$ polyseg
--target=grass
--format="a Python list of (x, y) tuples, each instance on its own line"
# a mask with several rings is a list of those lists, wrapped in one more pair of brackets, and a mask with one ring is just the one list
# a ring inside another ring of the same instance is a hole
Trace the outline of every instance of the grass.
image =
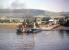
[(0, 28), (7, 28), (5, 29), (12, 28), (10, 29), (15, 28), (19, 25), (17, 24), (22, 24), (20, 23), (0, 23)]

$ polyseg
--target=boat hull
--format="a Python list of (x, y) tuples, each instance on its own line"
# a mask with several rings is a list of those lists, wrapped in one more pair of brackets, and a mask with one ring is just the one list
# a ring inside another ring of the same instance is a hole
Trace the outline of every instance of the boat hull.
[(24, 31), (23, 31), (19, 29), (17, 29), (17, 33), (37, 33), (41, 31), (40, 29), (32, 29)]

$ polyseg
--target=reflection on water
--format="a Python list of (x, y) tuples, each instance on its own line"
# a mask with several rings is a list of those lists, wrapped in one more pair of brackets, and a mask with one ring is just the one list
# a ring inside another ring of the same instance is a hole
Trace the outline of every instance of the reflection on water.
[(30, 34), (26, 33), (16, 33), (16, 30), (14, 29), (6, 29), (8, 30), (4, 29), (0, 29), (0, 50), (69, 50), (69, 31), (60, 31), (62, 30), (58, 31), (43, 31), (39, 33), (28, 33)]

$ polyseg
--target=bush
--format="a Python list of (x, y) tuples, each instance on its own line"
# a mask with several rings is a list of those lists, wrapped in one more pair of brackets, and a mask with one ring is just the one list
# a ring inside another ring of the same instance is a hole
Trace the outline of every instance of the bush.
[(21, 22), (17, 19), (14, 19), (10, 22), (15, 23)]
[(0, 18), (0, 23), (10, 23), (10, 20), (4, 19), (6, 20), (1, 20)]

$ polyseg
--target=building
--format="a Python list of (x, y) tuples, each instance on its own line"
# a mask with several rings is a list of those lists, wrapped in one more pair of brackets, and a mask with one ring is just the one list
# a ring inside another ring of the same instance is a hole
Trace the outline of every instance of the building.
[(58, 24), (59, 23), (59, 19), (65, 17), (63, 16), (51, 16), (51, 20), (52, 19), (54, 24)]
[(39, 16), (35, 16), (36, 20), (36, 22), (39, 24), (47, 22), (42, 20), (42, 19), (47, 17), (49, 16), (43, 15), (37, 15)]

